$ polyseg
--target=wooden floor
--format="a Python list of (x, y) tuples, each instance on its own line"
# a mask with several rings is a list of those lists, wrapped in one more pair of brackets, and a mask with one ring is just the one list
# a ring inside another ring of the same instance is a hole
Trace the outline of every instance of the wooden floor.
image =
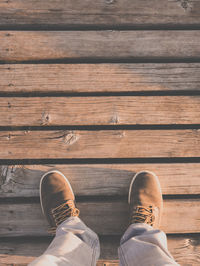
[(25, 265), (43, 252), (51, 241), (47, 231), (47, 223), (42, 215), (39, 202), (39, 182), (42, 175), (50, 169), (57, 169), (63, 172), (69, 179), (75, 192), (82, 219), (99, 234), (101, 243), (101, 256), (98, 266), (118, 265), (117, 249), (120, 238), (127, 226), (128, 219), (127, 192), (131, 180), (136, 171), (147, 170), (153, 171), (159, 176), (164, 196), (164, 211), (161, 228), (167, 233), (169, 249), (180, 265), (200, 265), (200, 23), (200, 1), (133, 0), (61, 1), (8, 0), (0, 2), (0, 266)]

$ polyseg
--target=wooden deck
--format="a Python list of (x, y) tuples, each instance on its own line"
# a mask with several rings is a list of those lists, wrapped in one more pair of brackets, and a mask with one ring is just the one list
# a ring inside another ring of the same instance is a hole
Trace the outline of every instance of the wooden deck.
[(159, 176), (164, 196), (164, 211), (161, 228), (167, 233), (169, 249), (180, 265), (200, 265), (200, 95), (200, 1), (132, 0), (78, 1), (71, 0), (41, 1), (9, 0), (0, 2), (0, 266), (12, 265), (19, 266), (25, 265), (43, 252), (51, 240), (47, 233), (47, 224), (40, 210), (39, 197), (39, 181), (43, 173), (51, 169), (61, 170), (69, 179), (76, 195), (82, 218), (89, 226), (99, 234), (101, 243), (101, 256), (98, 266), (110, 266), (118, 265), (117, 250), (120, 238), (127, 226), (128, 209), (127, 204), (127, 194), (130, 181), (136, 171), (147, 170), (153, 171)]

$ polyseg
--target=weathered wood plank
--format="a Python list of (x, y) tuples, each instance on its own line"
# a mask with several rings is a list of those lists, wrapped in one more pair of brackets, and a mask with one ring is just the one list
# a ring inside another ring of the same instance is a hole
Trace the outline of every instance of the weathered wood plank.
[[(13, 239), (0, 242), (0, 259), (0, 263), (5, 263), (6, 266), (10, 265), (18, 262), (20, 266), (27, 261), (30, 262), (36, 257), (42, 254), (48, 246), (50, 242), (50, 240), (46, 238), (26, 239), (27, 240)], [(169, 250), (175, 259), (177, 263), (184, 266), (193, 265), (200, 265), (200, 255), (199, 257), (200, 250), (199, 239), (199, 235), (185, 235), (187, 236), (182, 235), (176, 236), (172, 235), (168, 235), (168, 246)], [(112, 261), (118, 259), (117, 253), (117, 249), (119, 244), (119, 238), (113, 242), (111, 237), (107, 238), (100, 239), (101, 247), (101, 260), (99, 260), (99, 263), (113, 263), (118, 261)]]
[(38, 60), (81, 59), (99, 59), (103, 60), (122, 59), (132, 60), (137, 59), (147, 60), (152, 59), (167, 59), (174, 58), (179, 59), (183, 58), (190, 59), (195, 59), (199, 58), (200, 50), (200, 31), (0, 31), (0, 40), (1, 44), (0, 55), (0, 61), (11, 62), (34, 60)]
[(68, 130), (50, 131), (0, 131), (0, 153), (1, 159), (18, 159), (67, 158), (128, 158), (171, 157), (200, 157), (200, 130), (196, 129), (191, 130), (110, 130), (88, 131), (66, 131)]
[(67, 92), (71, 93), (80, 92), (104, 92), (147, 91), (164, 91), (189, 90), (200, 91), (200, 63), (160, 64), (137, 64), (55, 64), (10, 64), (0, 65), (0, 92), (43, 92), (47, 93), (54, 92)]
[(28, 264), (29, 263), (35, 259), (35, 257), (24, 256), (18, 255), (12, 255), (14, 256), (8, 255), (0, 254), (0, 260), (1, 266), (27, 266)]
[[(36, 258), (34, 257), (21, 256), (15, 255), (8, 255), (0, 254), (0, 260), (1, 266), (28, 266), (26, 265), (31, 262)], [(96, 265), (99, 266), (117, 266), (119, 265), (118, 260), (99, 260)]]
[[(46, 236), (48, 226), (46, 221), (42, 214), (41, 209), (39, 204), (34, 203), (30, 204), (0, 204), (1, 221), (0, 234), (1, 237), (10, 236)], [(77, 205), (81, 212), (81, 217), (85, 223), (100, 235), (120, 235), (126, 230), (128, 223), (128, 204), (125, 202), (112, 201), (112, 202), (105, 201), (99, 202), (79, 202)], [(176, 200), (165, 200), (164, 205), (164, 211), (161, 223), (161, 229), (168, 233), (195, 233), (200, 232), (200, 222), (199, 218), (200, 206), (200, 199), (192, 200), (184, 200), (178, 199)], [(23, 218), (23, 224), (22, 221), (22, 216)]]
[(161, 96), (157, 97), (153, 96), (136, 96), (122, 97), (118, 96), (112, 97), (44, 97), (23, 98), (4, 97), (0, 98), (0, 126), (40, 126), (79, 125), (142, 125), (189, 124), (200, 124), (200, 96), (196, 95), (194, 96)]
[(176, 24), (180, 25), (191, 24), (199, 25), (200, 21), (200, 5), (199, 1), (192, 0), (190, 1), (171, 1), (159, 0), (155, 1), (151, 0), (147, 1), (134, 0), (136, 1), (126, 0), (116, 1), (112, 0), (108, 1), (93, 1), (89, 0), (85, 1), (78, 1), (68, 0), (64, 2), (60, 0), (54, 1), (34, 1), (16, 0), (14, 1), (1, 1), (0, 6), (0, 24), (3, 25), (33, 25), (41, 25), (78, 26), (82, 25), (119, 26), (132, 26), (151, 25), (161, 24), (172, 25)]
[(74, 165), (42, 165), (12, 166), (0, 166), (0, 198), (15, 197), (39, 197), (39, 183), (42, 176), (45, 172), (55, 169), (59, 170), (65, 174), (69, 179), (74, 191), (77, 196), (126, 196), (128, 193), (128, 189), (133, 176), (137, 171), (148, 170), (155, 172), (158, 176), (161, 184), (163, 195), (178, 194), (200, 194), (200, 164), (186, 163), (188, 164), (118, 164)]

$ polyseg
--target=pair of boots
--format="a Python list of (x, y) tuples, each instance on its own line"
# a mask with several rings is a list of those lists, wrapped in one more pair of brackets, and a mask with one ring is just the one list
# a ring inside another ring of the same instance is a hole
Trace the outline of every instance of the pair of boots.
[[(57, 171), (50, 171), (43, 176), (40, 183), (40, 198), (42, 211), (46, 218), (50, 226), (50, 232), (54, 234), (58, 225), (70, 217), (79, 216), (80, 211), (76, 208), (75, 197), (71, 186), (68, 180), (61, 172)], [(153, 227), (158, 229), (159, 227), (163, 204), (162, 194), (158, 178), (153, 172), (143, 171), (136, 174), (133, 178), (130, 185), (128, 199), (128, 203), (130, 207), (130, 224), (137, 223), (145, 223), (150, 225)]]

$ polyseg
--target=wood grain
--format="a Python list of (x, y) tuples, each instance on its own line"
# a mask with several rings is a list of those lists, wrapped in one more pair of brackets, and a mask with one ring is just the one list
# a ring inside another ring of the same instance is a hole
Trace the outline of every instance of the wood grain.
[[(30, 238), (26, 239), (27, 240), (16, 238), (18, 239), (12, 238), (12, 239), (0, 242), (0, 259), (1, 266), (3, 262), (7, 266), (11, 264), (14, 265), (18, 262), (20, 266), (24, 265), (23, 263), (32, 261), (36, 257), (42, 254), (48, 246), (51, 241), (47, 238), (38, 238), (34, 239)], [(199, 235), (179, 235), (181, 236), (168, 235), (168, 246), (169, 250), (175, 259), (177, 263), (184, 266), (193, 265), (199, 265), (200, 261), (200, 257), (199, 254), (200, 250), (199, 241)], [(114, 263), (110, 265), (118, 265), (118, 261), (117, 250), (119, 243), (119, 239), (112, 240), (113, 237), (105, 237), (100, 239), (101, 247), (101, 260), (99, 260), (97, 266), (104, 266), (105, 263)], [(104, 264), (99, 264), (103, 262)], [(105, 265), (107, 266), (110, 264)]]
[[(190, 30), (200, 26), (200, 1), (173, 1), (155, 0), (144, 1), (118, 0), (76, 1), (66, 0), (64, 4), (62, 0), (50, 1), (17, 0), (0, 2), (0, 29), (21, 29), (21, 31), (0, 31), (0, 62), (5, 64), (0, 64), (0, 93), (31, 93), (73, 93), (88, 92), (92, 93), (161, 91), (200, 91), (200, 63), (174, 64), (117, 64), (122, 60), (126, 62), (153, 62), (196, 61), (200, 59), (200, 31)], [(98, 261), (98, 266), (111, 266), (118, 265), (116, 252), (120, 236), (127, 227), (128, 207), (126, 202), (114, 200), (118, 196), (126, 197), (131, 179), (135, 172), (145, 169), (153, 171), (158, 175), (165, 195), (192, 194), (200, 194), (199, 164), (190, 163), (186, 164), (126, 164), (46, 165), (0, 166), (0, 199), (9, 198), (9, 203), (0, 203), (0, 237), (13, 237), (6, 242), (0, 241), (0, 265), (25, 265), (41, 253), (47, 246), (47, 225), (38, 203), (13, 204), (13, 198), (22, 197), (38, 197), (39, 180), (44, 172), (53, 169), (61, 170), (70, 180), (77, 196), (100, 196), (103, 201), (78, 202), (83, 220), (102, 237), (103, 260)], [(82, 97), (65, 97), (0, 97), (0, 126), (46, 126), (75, 125), (134, 125), (199, 124), (199, 96), (170, 96)], [(66, 159), (91, 158), (147, 158), (200, 157), (200, 130), (129, 130), (69, 131), (65, 130), (51, 131), (11, 131), (0, 131), (0, 159), (53, 159), (62, 158)], [(162, 230), (175, 236), (169, 235), (168, 247), (179, 264), (184, 265), (199, 265), (200, 199), (165, 199)], [(17, 63), (36, 62), (43, 63), (98, 62), (115, 62), (111, 64), (13, 64)], [(114, 196), (113, 200), (108, 200), (103, 196)], [(186, 29), (184, 30), (152, 30), (159, 29)], [(183, 233), (192, 233), (192, 235), (177, 235)], [(23, 237), (21, 242), (14, 236)], [(121, 29), (125, 29), (110, 31), (104, 29)], [(106, 236), (110, 234), (111, 242)], [(104, 31), (93, 31), (98, 28)], [(44, 29), (48, 31), (33, 31)]]
[(117, 1), (109, 0), (102, 1), (98, 0), (94, 1), (90, 0), (85, 1), (77, 0), (79, 1), (68, 0), (63, 3), (61, 0), (51, 1), (46, 0), (41, 2), (32, 0), (28, 1), (22, 0), (17, 0), (13, 1), (2, 1), (0, 5), (0, 25), (41, 25), (74, 26), (86, 26), (90, 25), (111, 26), (135, 26), (164, 24), (168, 25), (179, 25), (192, 24), (199, 25), (200, 21), (200, 5), (199, 1), (192, 0), (190, 1), (178, 1), (152, 0), (146, 1), (134, 0), (136, 1), (126, 0)]
[(135, 173), (144, 170), (154, 171), (158, 175), (162, 188), (162, 192), (164, 195), (185, 194), (200, 194), (200, 164), (196, 163), (197, 164), (189, 163), (183, 164), (104, 164), (66, 165), (32, 165), (0, 166), (0, 198), (25, 197), (39, 197), (39, 183), (42, 175), (48, 171), (56, 169), (62, 172), (69, 180), (76, 196), (124, 196), (128, 195), (128, 190), (131, 180)]
[[(1, 266), (26, 266), (36, 258), (34, 257), (23, 256), (13, 255), (8, 255), (0, 254), (0, 260)], [(99, 266), (117, 266), (119, 265), (118, 260), (98, 260), (96, 265)]]
[(90, 59), (95, 60), (99, 59), (104, 60), (119, 60), (123, 59), (128, 60), (132, 60), (171, 59), (192, 59), (196, 60), (199, 58), (200, 50), (199, 41), (200, 43), (200, 31), (185, 31), (181, 30), (179, 31), (0, 31), (0, 40), (1, 44), (0, 53), (0, 61), (7, 62), (11, 62), (37, 60), (58, 60), (62, 59), (67, 60), (75, 59), (81, 60)]
[(196, 95), (194, 96), (161, 96), (157, 97), (153, 96), (149, 96), (109, 97), (41, 97), (43, 98), (35, 97), (31, 98), (27, 97), (23, 98), (4, 97), (0, 98), (0, 126), (40, 126), (79, 125), (146, 125), (185, 124), (200, 124), (200, 96)]
[[(81, 218), (92, 230), (101, 235), (121, 235), (126, 229), (128, 225), (128, 204), (122, 200), (121, 202), (115, 201), (110, 202), (108, 201), (100, 201), (96, 202), (78, 202), (77, 206), (80, 210), (81, 214)], [(1, 237), (10, 236), (46, 236), (47, 234), (48, 225), (41, 211), (40, 205), (36, 203), (28, 204), (0, 204), (1, 221), (0, 234)], [(200, 203), (199, 199), (194, 200), (190, 199), (184, 200), (179, 199), (175, 200), (165, 200), (164, 205), (164, 211), (161, 223), (161, 229), (168, 233), (200, 233), (200, 221), (199, 219)], [(23, 218), (23, 224), (22, 221), (22, 216)]]
[(200, 64), (196, 63), (150, 64), (119, 64), (115, 64), (32, 64), (8, 64), (0, 65), (0, 92), (12, 92), (16, 93), (31, 92), (39, 92), (48, 93), (55, 92), (75, 93), (84, 92), (125, 92), (134, 91), (138, 92), (142, 91), (175, 91), (177, 90), (200, 91)]
[(53, 131), (0, 131), (0, 155), (1, 159), (21, 159), (64, 158), (68, 159), (73, 158), (149, 158), (156, 157), (160, 158), (165, 157), (200, 157), (200, 130), (195, 129), (193, 130), (110, 130), (88, 131), (69, 131), (65, 130)]

